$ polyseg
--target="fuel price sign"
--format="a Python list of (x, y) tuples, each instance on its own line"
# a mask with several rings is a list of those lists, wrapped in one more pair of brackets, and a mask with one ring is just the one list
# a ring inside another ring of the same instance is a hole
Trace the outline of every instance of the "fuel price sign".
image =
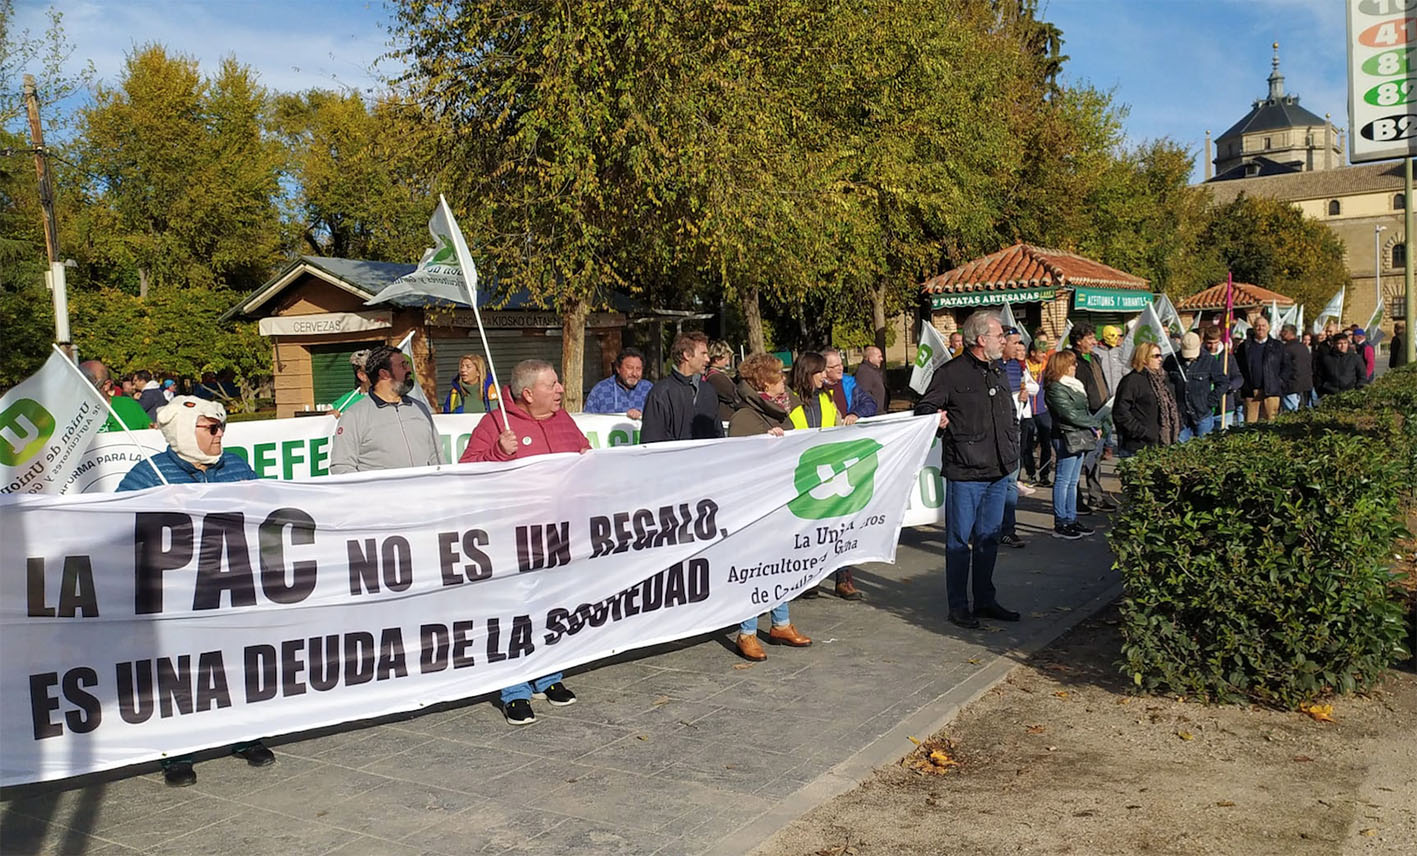
[(1393, 159), (1417, 155), (1417, 0), (1347, 0), (1349, 78), (1350, 162), (1358, 162)]

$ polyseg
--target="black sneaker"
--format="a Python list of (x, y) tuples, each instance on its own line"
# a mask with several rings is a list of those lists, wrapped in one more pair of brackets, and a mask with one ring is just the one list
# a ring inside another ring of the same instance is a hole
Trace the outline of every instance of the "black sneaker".
[(1055, 525), (1052, 533), (1052, 537), (1060, 539), (1071, 540), (1077, 540), (1083, 537), (1073, 526), (1066, 524), (1061, 525)]
[(193, 761), (189, 755), (175, 759), (162, 761), (162, 768), (166, 785), (173, 787), (183, 787), (194, 785), (197, 780), (193, 767)]
[(1117, 502), (1110, 497), (1104, 494), (1101, 502), (1096, 507), (1104, 512), (1113, 512), (1119, 510), (1119, 506)]
[(1022, 548), (1026, 545), (1017, 535), (1011, 534), (1006, 535), (1002, 535), (999, 540), (999, 545), (1006, 546), (1013, 548)]
[(529, 701), (525, 699), (516, 699), (503, 705), (504, 716), (508, 724), (516, 726), (530, 725), (536, 723), (536, 718)]
[(558, 681), (547, 687), (543, 692), (533, 692), (533, 698), (544, 700), (555, 706), (566, 706), (574, 704), (577, 700), (577, 696), (562, 683)]
[(1070, 528), (1080, 536), (1089, 536), (1095, 533), (1095, 529), (1084, 525), (1076, 521), (1068, 525)]

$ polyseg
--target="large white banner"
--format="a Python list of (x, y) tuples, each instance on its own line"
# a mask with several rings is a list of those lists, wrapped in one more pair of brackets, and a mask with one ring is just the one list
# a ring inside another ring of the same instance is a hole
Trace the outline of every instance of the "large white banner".
[[(244, 458), (259, 477), (288, 480), (327, 476), (331, 441), (337, 420), (329, 416), (229, 423), (222, 446)], [(84, 455), (76, 459), (76, 471), (64, 493), (112, 492), (129, 470), (142, 461), (142, 454), (123, 433), (106, 433), (97, 435)], [(911, 492), (904, 525), (910, 527), (943, 523), (944, 484), (940, 476), (941, 452), (937, 441), (919, 475), (917, 489)], [(594, 449), (631, 445), (639, 443), (639, 422), (625, 415), (573, 414), (574, 419)], [(440, 436), (444, 460), (455, 461), (461, 454), (482, 414), (446, 414), (433, 417)], [(156, 429), (132, 432), (149, 454), (157, 454), (167, 447), (165, 441)], [(869, 419), (873, 422), (900, 419), (901, 413)]]
[(0, 396), (0, 494), (60, 494), (71, 488), (71, 479), (80, 453), (102, 426), (108, 415), (99, 392), (81, 375), (76, 367), (56, 348), (38, 372)]
[(843, 564), (893, 560), (907, 494), (916, 483), (937, 424), (932, 416), (785, 435), (627, 447), (517, 461), (364, 473), (309, 480), (177, 485), (124, 494), (0, 498), (0, 651), (0, 785), (50, 780), (268, 736), (394, 713), (479, 694), (629, 650), (724, 628), (791, 598)]

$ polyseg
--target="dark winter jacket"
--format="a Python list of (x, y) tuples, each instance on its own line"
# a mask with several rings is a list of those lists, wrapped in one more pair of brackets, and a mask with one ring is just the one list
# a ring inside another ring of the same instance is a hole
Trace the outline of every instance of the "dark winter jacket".
[(1018, 468), (1020, 457), (1020, 431), (1013, 404), (1013, 395), (999, 361), (983, 362), (967, 351), (961, 358), (951, 360), (937, 369), (926, 391), (915, 408), (916, 415), (947, 411), (950, 423), (942, 435), (943, 475), (952, 481), (990, 481), (1005, 477)]
[(889, 395), (887, 391), (885, 376), (882, 369), (869, 362), (863, 362), (858, 367), (854, 375), (857, 391), (869, 396), (876, 404), (878, 413), (885, 413), (889, 411)]
[(718, 414), (719, 401), (715, 388), (708, 382), (699, 377), (687, 377), (672, 368), (668, 376), (655, 384), (647, 397), (643, 411), (640, 438), (642, 443), (676, 440), (721, 438), (723, 434)]
[(1244, 377), (1243, 398), (1282, 396), (1292, 380), (1293, 366), (1280, 340), (1270, 337), (1262, 343), (1253, 338), (1248, 338), (1239, 345), (1234, 355)]
[(1217, 357), (1202, 349), (1197, 357), (1188, 361), (1175, 354), (1167, 356), (1165, 370), (1177, 402), (1183, 424), (1193, 429), (1198, 428), (1202, 420), (1219, 409), (1223, 395), (1229, 387), (1229, 380)]
[(718, 404), (718, 418), (720, 422), (726, 422), (730, 420), (734, 412), (743, 402), (740, 400), (736, 381), (729, 375), (719, 370), (711, 370), (704, 378), (713, 388), (717, 396)]
[(1112, 411), (1113, 422), (1119, 433), (1121, 448), (1135, 452), (1147, 447), (1162, 445), (1161, 404), (1158, 400), (1151, 381), (1144, 372), (1134, 370), (1121, 379)]
[(1228, 355), (1222, 352), (1221, 354), (1212, 355), (1221, 365), (1227, 376), (1226, 392), (1221, 407), (1222, 412), (1236, 411), (1245, 383), (1243, 373), (1240, 369), (1236, 357), (1233, 353)]
[(1100, 428), (1100, 421), (1088, 407), (1086, 391), (1076, 379), (1071, 377), (1047, 384), (1044, 393), (1047, 411), (1052, 416), (1052, 438), (1060, 441), (1063, 447), (1061, 455), (1065, 457), (1090, 451), (1098, 444), (1095, 429)]
[(1075, 347), (1071, 349), (1077, 358), (1076, 379), (1082, 383), (1086, 392), (1090, 411), (1096, 413), (1110, 397), (1108, 384), (1102, 368), (1102, 357), (1095, 350), (1090, 358), (1085, 356)]
[(1297, 338), (1282, 344), (1292, 368), (1292, 376), (1285, 388), (1285, 394), (1306, 394), (1313, 389), (1313, 377), (1312, 352)]
[(728, 436), (733, 437), (756, 435), (766, 433), (775, 427), (789, 430), (793, 427), (787, 417), (788, 412), (802, 403), (793, 393), (788, 392), (788, 405), (785, 409), (766, 399), (746, 381), (740, 380), (737, 387), (741, 405), (729, 421)]
[(1365, 367), (1358, 354), (1351, 350), (1343, 352), (1331, 347), (1324, 347), (1317, 352), (1317, 388), (1320, 395), (1327, 396), (1366, 385)]

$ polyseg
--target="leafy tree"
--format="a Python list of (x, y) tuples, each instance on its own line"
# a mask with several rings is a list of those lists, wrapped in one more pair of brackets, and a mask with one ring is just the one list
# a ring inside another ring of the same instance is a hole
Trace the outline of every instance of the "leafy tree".
[(250, 289), (262, 283), (276, 259), (281, 237), (276, 204), (282, 156), (278, 143), (266, 136), (267, 96), (249, 69), (228, 57), (214, 78), (202, 79), (195, 60), (169, 54), (160, 46), (148, 46), (131, 53), (117, 88), (99, 87), (94, 104), (80, 113), (82, 163), (90, 177), (91, 205), (101, 210), (90, 217), (96, 239), (90, 244), (100, 267), (132, 268), (142, 297), (154, 286)]
[(1215, 208), (1203, 238), (1203, 246), (1213, 247), (1221, 263), (1220, 277), (1227, 268), (1238, 281), (1248, 282), (1292, 297), (1296, 302), (1312, 307), (1322, 306), (1348, 282), (1343, 242), (1319, 221), (1307, 217), (1296, 207), (1286, 202), (1241, 194), (1231, 202)]
[(313, 90), (299, 95), (281, 95), (276, 98), (275, 123), (290, 150), (289, 176), (297, 186), (291, 218), (300, 251), (325, 256), (392, 261), (416, 261), (427, 242), (426, 224), (436, 198), (429, 195), (425, 159), (420, 150), (425, 134), (411, 105), (386, 97), (369, 106), (356, 94)]

